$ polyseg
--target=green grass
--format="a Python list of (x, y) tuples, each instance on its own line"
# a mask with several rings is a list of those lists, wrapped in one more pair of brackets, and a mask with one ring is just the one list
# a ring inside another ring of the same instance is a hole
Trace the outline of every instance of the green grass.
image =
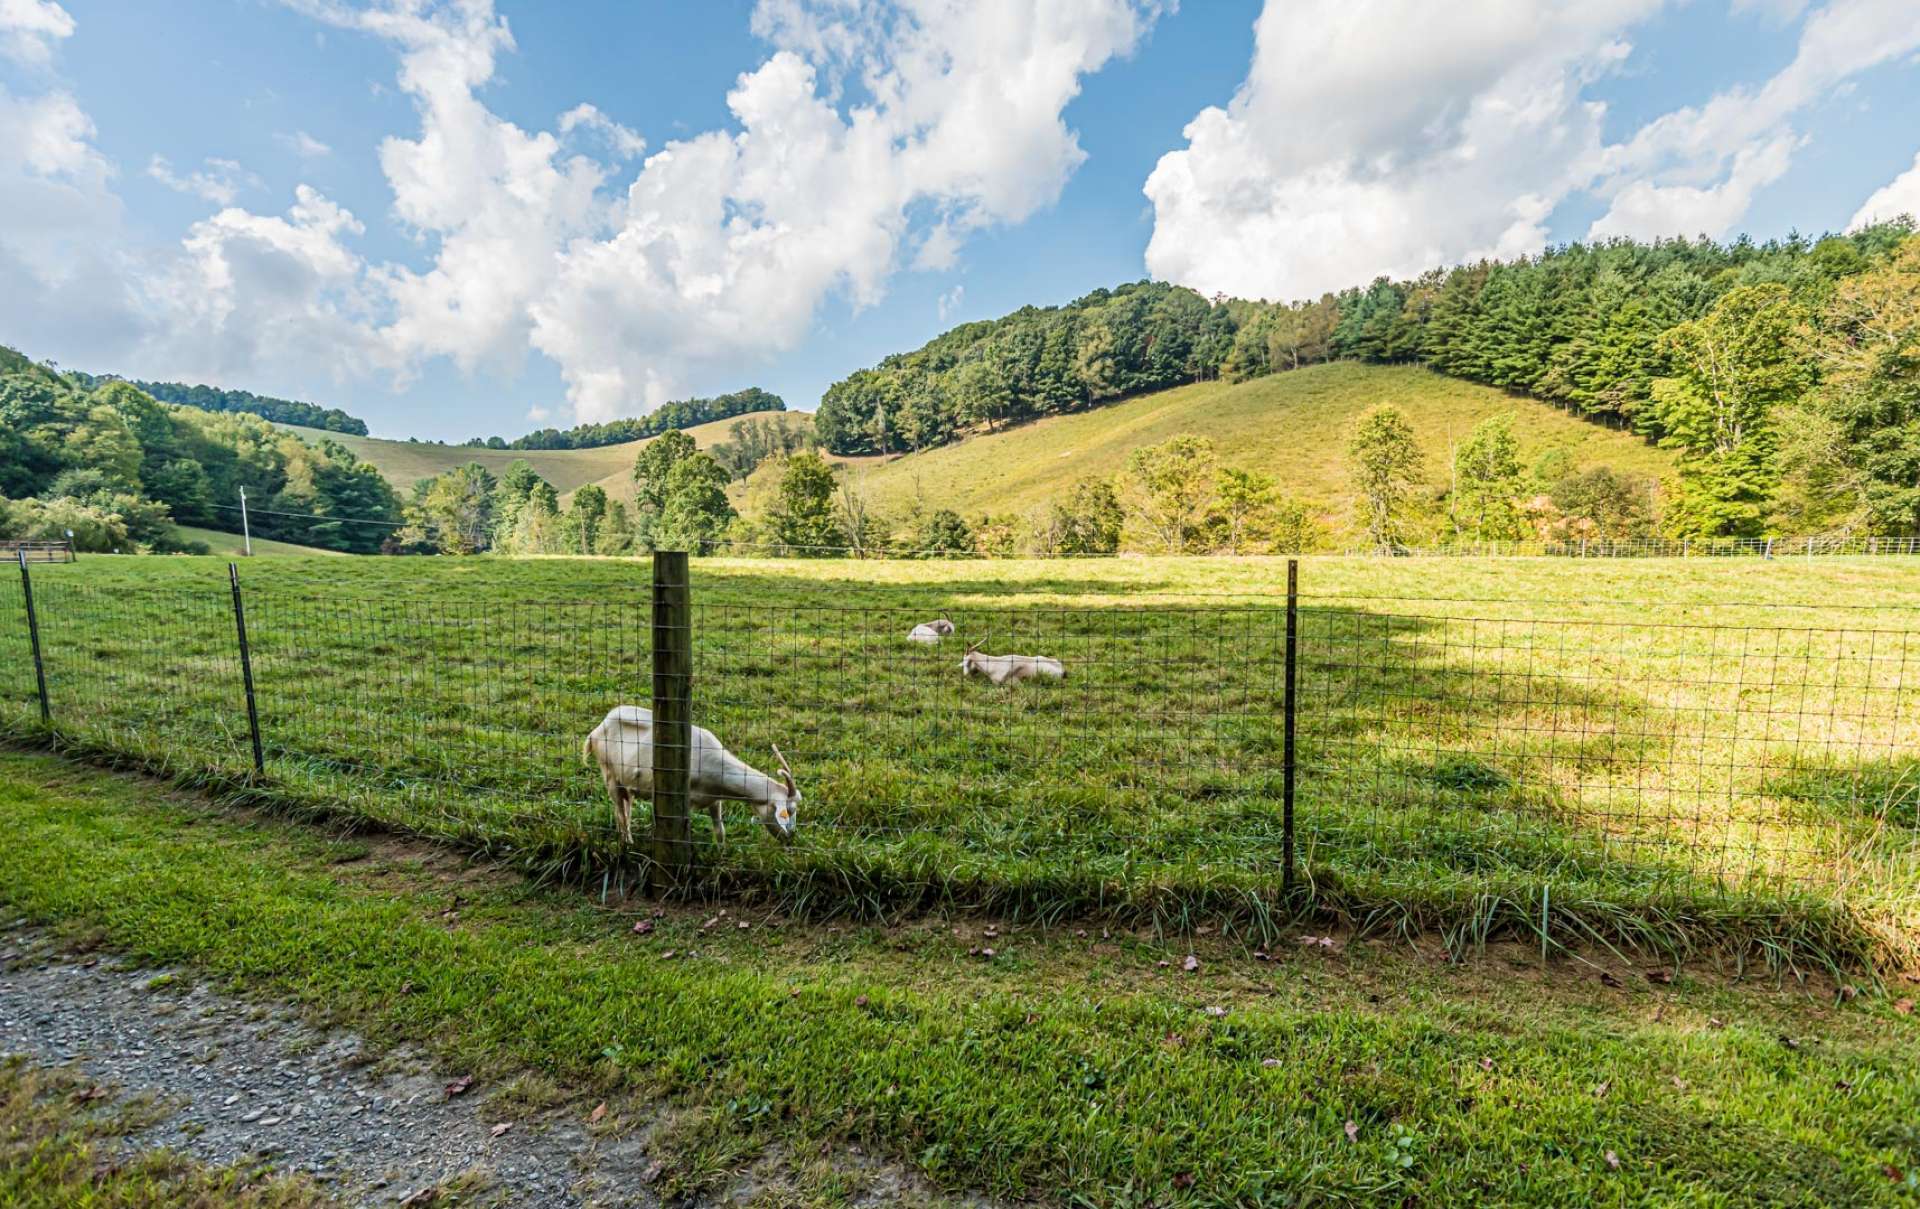
[(306, 1181), (275, 1177), (266, 1172), (240, 1166), (210, 1168), (163, 1151), (129, 1156), (118, 1152), (118, 1143), (138, 1130), (159, 1110), (137, 1099), (123, 1101), (68, 1069), (36, 1069), (17, 1057), (0, 1058), (0, 1203), (18, 1209), (297, 1209), (319, 1209), (336, 1203)]
[[(289, 425), (279, 426), (314, 443), (331, 439), (377, 468), (404, 496), (417, 481), (477, 461), (499, 477), (515, 460), (525, 459), (565, 497), (586, 483), (598, 482), (617, 498), (632, 499), (630, 476), (634, 460), (645, 440), (578, 450), (497, 450), (354, 436)], [(725, 439), (736, 418), (706, 424), (687, 430), (702, 448)]]
[[(642, 1121), (666, 1106), (690, 1126), (655, 1141), (674, 1157), (673, 1189), (711, 1192), (769, 1142), (802, 1159), (854, 1143), (885, 1150), (942, 1185), (1056, 1204), (1909, 1204), (1920, 1184), (1916, 1023), (1883, 997), (1736, 985), (1716, 973), (1683, 968), (1669, 985), (1615, 962), (1545, 962), (1516, 947), (1458, 966), (1398, 945), (1286, 946), (1265, 963), (1215, 936), (1091, 935), (940, 920), (894, 929), (810, 926), (750, 912), (744, 932), (707, 910), (669, 910), (648, 939), (632, 935), (629, 916), (389, 842), (330, 836), (282, 820), (226, 814), (193, 799), (40, 755), (0, 751), (0, 799), (11, 833), (0, 853), (0, 901), (21, 916), (245, 993), (288, 998), (383, 1041), (410, 1041), (479, 1076), (478, 1095), (517, 1085), (527, 1071)], [(966, 955), (982, 943), (998, 947), (991, 961)]]
[[(1920, 832), (1902, 764), (1920, 744), (1920, 634), (1913, 614), (1862, 607), (1917, 597), (1920, 562), (1599, 562), (1310, 560), (1303, 568), (1298, 836), (1309, 909), (1379, 931), (1446, 929), (1461, 948), (1501, 934), (1665, 952), (1730, 945), (1775, 960), (1900, 961), (1920, 953)], [(763, 770), (779, 743), (802, 779), (801, 842), (774, 846), (736, 806), (725, 850), (695, 832), (712, 888), (814, 915), (880, 916), (955, 905), (1029, 918), (1210, 921), (1272, 939), (1294, 906), (1280, 898), (1282, 575), (1278, 560), (1189, 559), (970, 564), (699, 562), (696, 585), (696, 718)], [(317, 814), (362, 818), (510, 858), (552, 877), (619, 886), (637, 875), (639, 858), (617, 844), (597, 774), (581, 763), (579, 741), (611, 704), (649, 700), (648, 565), (628, 560), (263, 560), (243, 570), (269, 776), (253, 783), (224, 565), (212, 560), (92, 558), (35, 572), (58, 741)], [(913, 622), (944, 612), (991, 649), (1047, 650), (1068, 661), (1067, 682), (997, 688), (957, 675), (960, 643), (927, 650), (900, 641)], [(20, 736), (40, 734), (15, 585), (0, 581), (0, 724)]]
[(852, 474), (881, 515), (903, 515), (918, 497), (930, 508), (952, 507), (965, 514), (1025, 512), (1054, 498), (1080, 476), (1117, 474), (1133, 449), (1186, 433), (1211, 437), (1223, 463), (1274, 475), (1289, 496), (1312, 505), (1335, 532), (1350, 531), (1353, 511), (1346, 449), (1352, 424), (1369, 407), (1388, 402), (1404, 410), (1425, 455), (1428, 481), (1445, 485), (1450, 445), (1462, 441), (1478, 421), (1511, 411), (1524, 465), (1551, 449), (1565, 450), (1578, 468), (1605, 463), (1619, 470), (1658, 476), (1671, 469), (1670, 456), (1637, 437), (1583, 421), (1548, 405), (1417, 368), (1335, 363), (1235, 384), (1215, 382), (1158, 392), (1071, 416), (1048, 419), (902, 458), (854, 460)]
[[(175, 533), (180, 540), (206, 542), (212, 555), (225, 558), (244, 557), (246, 548), (242, 535), (217, 530), (175, 525)], [(251, 541), (254, 556), (342, 556), (344, 552), (328, 550), (281, 541), (256, 537)]]

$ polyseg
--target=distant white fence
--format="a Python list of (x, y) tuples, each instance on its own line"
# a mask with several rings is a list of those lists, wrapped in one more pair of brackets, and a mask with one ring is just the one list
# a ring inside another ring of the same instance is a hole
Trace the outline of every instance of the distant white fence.
[(1551, 557), (1584, 558), (1792, 557), (1920, 555), (1920, 538), (1824, 535), (1807, 537), (1596, 540), (1553, 542), (1531, 541), (1487, 541), (1424, 547), (1397, 546), (1348, 549), (1347, 554), (1389, 557)]

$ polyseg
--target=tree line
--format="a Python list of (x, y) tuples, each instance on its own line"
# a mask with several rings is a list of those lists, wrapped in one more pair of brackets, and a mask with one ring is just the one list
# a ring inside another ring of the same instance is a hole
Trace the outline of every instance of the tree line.
[(592, 448), (635, 441), (736, 416), (762, 412), (784, 412), (787, 406), (781, 397), (756, 386), (711, 398), (698, 398), (669, 402), (645, 416), (579, 425), (566, 431), (548, 427), (509, 441), (500, 437), (472, 438), (462, 444), (466, 447), (515, 450), (552, 450)]
[(1202, 297), (1184, 288), (1149, 281), (1093, 292), (1062, 307), (1027, 307), (996, 320), (965, 324), (834, 384), (823, 397), (814, 427), (828, 451), (845, 455), (901, 453), (941, 445), (964, 433), (1105, 404), (1132, 394), (1215, 378), (1242, 380), (1336, 359), (1420, 363), (1442, 373), (1526, 394), (1674, 449), (1680, 467), (1659, 525), (1674, 537), (1847, 530), (1887, 535), (1920, 534), (1920, 399), (1916, 399), (1914, 347), (1920, 336), (1920, 241), (1911, 218), (1819, 239), (1610, 241), (1559, 247), (1516, 261), (1489, 260), (1288, 303)]
[[(191, 386), (176, 382), (154, 382), (131, 380), (134, 387), (160, 401), (211, 412), (234, 412), (252, 414), (272, 422), (295, 425), (351, 435), (368, 436), (367, 424), (342, 410), (312, 403), (259, 395), (249, 391), (223, 389), (202, 384)], [(122, 380), (116, 375), (93, 375), (77, 371), (68, 371), (66, 376), (85, 390), (95, 390), (111, 381)]]
[(62, 541), (70, 531), (79, 550), (191, 551), (204, 546), (177, 538), (175, 523), (239, 532), (238, 494), (247, 489), (256, 535), (351, 552), (376, 552), (387, 532), (377, 521), (400, 522), (400, 500), (377, 470), (331, 439), (312, 444), (247, 412), (214, 412), (162, 402), (127, 381), (61, 374), (10, 349), (0, 348), (0, 538)]

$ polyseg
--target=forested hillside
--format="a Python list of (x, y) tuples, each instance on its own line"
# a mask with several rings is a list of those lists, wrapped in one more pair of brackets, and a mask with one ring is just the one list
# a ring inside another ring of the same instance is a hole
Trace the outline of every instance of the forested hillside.
[[(161, 402), (193, 407), (207, 412), (235, 412), (256, 415), (269, 421), (355, 435), (365, 435), (369, 430), (364, 422), (337, 408), (330, 408), (311, 403), (259, 395), (243, 390), (228, 390), (205, 385), (132, 380), (132, 385)], [(95, 375), (70, 370), (64, 376), (85, 390), (96, 390), (111, 381), (122, 380), (113, 375)]]
[(164, 550), (191, 546), (176, 534), (175, 524), (237, 531), (239, 489), (248, 491), (255, 535), (340, 550), (376, 551), (390, 530), (377, 522), (399, 522), (400, 500), (379, 472), (330, 439), (311, 444), (249, 413), (209, 411), (163, 403), (125, 381), (63, 376), (10, 349), (0, 348), (0, 537), (57, 540), (71, 531), (81, 550)]
[(1818, 240), (1607, 242), (1564, 247), (1515, 262), (1486, 261), (1289, 304), (1206, 298), (1180, 287), (1148, 282), (1095, 291), (1063, 307), (1022, 309), (1000, 319), (966, 324), (835, 384), (823, 396), (816, 429), (830, 451), (850, 455), (922, 450), (1031, 419), (1080, 411), (1152, 390), (1217, 378), (1243, 380), (1332, 360), (1423, 364), (1444, 374), (1532, 396), (1671, 448), (1679, 466), (1661, 526), (1675, 536), (1807, 532), (1839, 528), (1902, 536), (1920, 531), (1920, 238), (1906, 220)]
[(780, 396), (755, 387), (712, 398), (699, 398), (669, 402), (644, 416), (583, 425), (566, 430), (545, 428), (511, 441), (498, 437), (465, 441), (464, 447), (516, 450), (584, 449), (642, 440), (672, 430), (685, 430), (717, 421), (758, 412), (784, 412), (787, 406)]

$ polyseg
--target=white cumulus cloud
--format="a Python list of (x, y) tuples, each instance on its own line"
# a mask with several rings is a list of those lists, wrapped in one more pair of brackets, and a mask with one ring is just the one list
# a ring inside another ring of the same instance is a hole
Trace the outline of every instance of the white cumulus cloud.
[(76, 23), (67, 11), (52, 0), (0, 0), (0, 55), (30, 67), (43, 67), (51, 62), (55, 45), (73, 34)]
[(1903, 216), (1920, 217), (1920, 153), (1916, 153), (1913, 166), (1871, 195), (1854, 215), (1847, 226), (1850, 231), (1878, 221)]
[(274, 135), (277, 141), (303, 159), (316, 159), (325, 157), (331, 154), (332, 147), (303, 130), (292, 132), (285, 132)]
[[(1803, 17), (1794, 60), (1760, 85), (1732, 87), (1699, 106), (1677, 109), (1610, 143), (1603, 135), (1604, 107), (1586, 94), (1594, 82), (1631, 64), (1631, 31), (1660, 8), (1660, 0), (1490, 0), (1470, 5), (1435, 5), (1416, 0), (1268, 0), (1256, 26), (1256, 52), (1247, 78), (1228, 106), (1205, 109), (1186, 128), (1187, 145), (1164, 156), (1144, 186), (1156, 215), (1146, 260), (1150, 272), (1209, 291), (1294, 298), (1484, 256), (1508, 257), (1536, 252), (1548, 241), (1548, 218), (1569, 198), (1587, 196), (1605, 207), (1589, 236), (1725, 235), (1745, 217), (1757, 192), (1786, 174), (1803, 139), (1793, 121), (1861, 72), (1920, 49), (1920, 27), (1907, 0), (1835, 0)], [(1775, 20), (1792, 20), (1802, 6), (1755, 3)]]

